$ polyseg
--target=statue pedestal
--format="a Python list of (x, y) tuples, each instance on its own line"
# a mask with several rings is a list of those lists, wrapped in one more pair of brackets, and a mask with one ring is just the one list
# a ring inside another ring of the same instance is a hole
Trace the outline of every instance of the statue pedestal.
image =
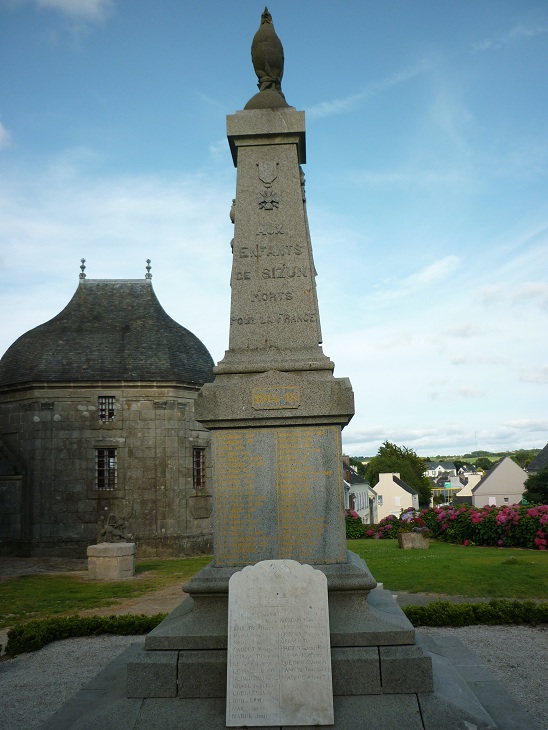
[(90, 579), (109, 581), (123, 579), (133, 577), (135, 573), (135, 543), (120, 542), (116, 543), (104, 543), (88, 546), (87, 550), (88, 562), (88, 575)]

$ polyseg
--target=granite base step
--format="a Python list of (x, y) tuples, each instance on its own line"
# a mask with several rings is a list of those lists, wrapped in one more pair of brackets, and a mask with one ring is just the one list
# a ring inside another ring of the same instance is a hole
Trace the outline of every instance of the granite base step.
[[(335, 718), (334, 730), (369, 730), (373, 727), (389, 730), (522, 730), (542, 730), (539, 724), (512, 698), (484, 665), (458, 640), (451, 637), (428, 637), (417, 632), (417, 644), (432, 658), (433, 674), (433, 691), (418, 693), (371, 694), (336, 696), (334, 700)], [(225, 698), (130, 698), (126, 697), (127, 681), (127, 665), (138, 657), (144, 647), (141, 642), (124, 651), (43, 725), (42, 730), (153, 730), (225, 730)], [(282, 727), (269, 730), (291, 730)]]

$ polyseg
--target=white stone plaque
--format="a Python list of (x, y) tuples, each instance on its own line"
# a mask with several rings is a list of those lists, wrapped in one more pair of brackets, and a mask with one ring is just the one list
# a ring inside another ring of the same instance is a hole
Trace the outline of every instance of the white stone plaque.
[(326, 577), (322, 572), (292, 560), (267, 560), (245, 568), (231, 577), (229, 584), (227, 694), (226, 727), (256, 726), (329, 725), (334, 724), (327, 585)]

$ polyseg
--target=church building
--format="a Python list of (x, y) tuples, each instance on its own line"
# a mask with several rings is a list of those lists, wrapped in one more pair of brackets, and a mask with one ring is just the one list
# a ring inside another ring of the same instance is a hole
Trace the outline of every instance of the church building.
[(73, 298), (56, 317), (21, 336), (0, 359), (0, 554), (85, 557), (87, 546), (96, 542), (98, 529), (107, 527), (136, 543), (137, 556), (173, 556), (211, 551), (211, 466), (209, 433), (194, 419), (194, 401), (202, 385), (213, 380), (213, 360), (200, 339), (168, 316), (153, 291), (149, 260), (144, 280), (88, 280), (83, 259), (79, 283)]

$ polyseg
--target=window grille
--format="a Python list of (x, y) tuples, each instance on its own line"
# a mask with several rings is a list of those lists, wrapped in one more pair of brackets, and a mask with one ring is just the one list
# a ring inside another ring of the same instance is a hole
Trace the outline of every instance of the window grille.
[(99, 419), (104, 422), (113, 421), (115, 416), (114, 411), (115, 396), (98, 396), (98, 411)]
[(117, 487), (117, 456), (115, 448), (100, 448), (96, 450), (96, 489), (100, 491), (115, 490)]
[(205, 448), (193, 448), (193, 486), (196, 491), (200, 491), (205, 489)]

